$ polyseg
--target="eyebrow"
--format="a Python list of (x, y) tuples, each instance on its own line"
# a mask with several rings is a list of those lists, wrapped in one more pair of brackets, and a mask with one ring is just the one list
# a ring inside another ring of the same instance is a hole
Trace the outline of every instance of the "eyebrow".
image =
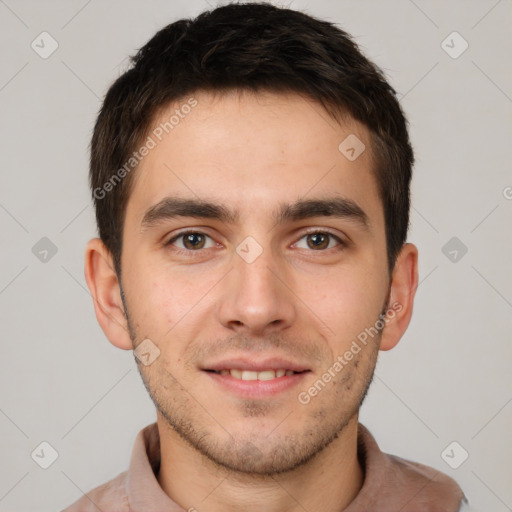
[[(300, 199), (293, 203), (280, 203), (273, 215), (275, 225), (287, 222), (296, 221), (317, 217), (332, 217), (354, 221), (368, 231), (370, 224), (368, 216), (356, 202), (347, 198), (337, 196), (326, 198), (310, 199), (306, 200)], [(187, 217), (201, 219), (213, 219), (230, 224), (236, 224), (239, 220), (241, 213), (237, 210), (231, 210), (219, 202), (177, 197), (166, 197), (146, 211), (141, 222), (141, 228), (151, 228), (164, 221), (182, 217)]]

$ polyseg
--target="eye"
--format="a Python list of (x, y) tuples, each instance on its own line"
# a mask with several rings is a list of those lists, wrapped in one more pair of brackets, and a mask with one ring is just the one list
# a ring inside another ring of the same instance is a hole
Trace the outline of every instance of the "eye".
[[(321, 231), (315, 231), (306, 234), (294, 245), (299, 248), (311, 249), (316, 251), (320, 251), (333, 248), (338, 245), (342, 246), (346, 245), (339, 237), (329, 232)], [(299, 245), (304, 238), (306, 240), (305, 245)]]
[[(188, 232), (183, 232), (169, 240), (165, 245), (176, 245), (179, 250), (193, 251), (202, 249), (206, 249), (216, 246), (212, 238), (204, 233), (195, 231), (186, 231)], [(212, 242), (208, 247), (206, 240), (208, 239)], [(180, 241), (181, 239), (181, 243), (175, 244), (175, 242)]]

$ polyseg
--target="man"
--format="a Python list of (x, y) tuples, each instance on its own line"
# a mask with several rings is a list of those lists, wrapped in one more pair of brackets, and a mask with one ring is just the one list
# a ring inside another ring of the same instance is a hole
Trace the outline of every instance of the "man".
[(381, 452), (369, 431), (358, 422), (358, 413), (371, 381), (379, 350), (389, 350), (397, 344), (410, 322), (418, 279), (416, 246), (406, 242), (409, 214), (409, 188), (413, 158), (403, 114), (393, 90), (377, 67), (363, 56), (348, 35), (331, 24), (295, 11), (263, 4), (221, 6), (192, 20), (179, 20), (157, 33), (132, 59), (133, 67), (114, 83), (107, 94), (92, 137), (90, 178), (100, 237), (88, 242), (84, 269), (100, 325), (113, 346), (134, 351), (142, 379), (157, 409), (157, 422), (142, 430), (135, 441), (129, 470), (84, 496), (65, 511), (290, 511), (458, 511), (466, 498), (454, 480), (431, 468)]

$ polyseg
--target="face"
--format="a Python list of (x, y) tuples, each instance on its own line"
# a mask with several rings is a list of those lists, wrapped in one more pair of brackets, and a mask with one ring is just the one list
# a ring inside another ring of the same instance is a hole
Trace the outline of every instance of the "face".
[[(139, 363), (139, 371), (160, 415), (182, 438), (216, 464), (242, 472), (268, 474), (289, 470), (303, 464), (334, 440), (349, 421), (355, 417), (374, 370), (380, 335), (372, 337), (341, 369), (336, 365), (361, 333), (375, 324), (386, 305), (389, 290), (383, 210), (372, 168), (369, 134), (363, 125), (351, 120), (339, 126), (320, 106), (297, 95), (232, 93), (215, 96), (205, 93), (194, 94), (197, 104), (160, 140), (138, 166), (126, 210), (121, 265), (125, 309), (134, 346), (147, 339), (156, 358), (150, 365)], [(354, 134), (367, 147), (355, 160), (339, 150), (340, 143)], [(155, 127), (169, 118), (177, 107), (173, 105), (155, 121)]]

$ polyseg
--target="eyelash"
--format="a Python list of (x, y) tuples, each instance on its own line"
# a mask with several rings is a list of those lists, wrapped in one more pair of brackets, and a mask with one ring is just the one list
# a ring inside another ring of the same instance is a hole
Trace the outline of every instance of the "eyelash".
[[(336, 240), (339, 244), (338, 246), (316, 251), (312, 249), (309, 251), (314, 252), (325, 252), (334, 249), (340, 250), (347, 247), (348, 243), (344, 241), (338, 236), (328, 230), (313, 229), (302, 234), (302, 235), (295, 244), (297, 243), (305, 237), (312, 234), (325, 234)], [(198, 234), (209, 238), (213, 240), (211, 236), (203, 232), (195, 230), (187, 230), (176, 235), (164, 244), (164, 246), (169, 247), (177, 240), (189, 234)], [(174, 248), (172, 250), (179, 255), (183, 254), (189, 257), (193, 257), (195, 253), (199, 253), (212, 248), (193, 250)]]

